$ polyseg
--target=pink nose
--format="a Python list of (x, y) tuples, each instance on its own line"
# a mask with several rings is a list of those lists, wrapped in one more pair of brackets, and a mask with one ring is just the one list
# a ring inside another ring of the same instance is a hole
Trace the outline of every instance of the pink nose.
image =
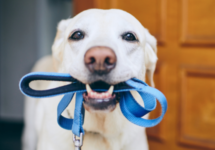
[(102, 46), (98, 46), (91, 48), (86, 52), (84, 60), (85, 62), (85, 64), (90, 71), (91, 72), (100, 75), (108, 74), (115, 66), (116, 64), (116, 56), (114, 52), (111, 48)]

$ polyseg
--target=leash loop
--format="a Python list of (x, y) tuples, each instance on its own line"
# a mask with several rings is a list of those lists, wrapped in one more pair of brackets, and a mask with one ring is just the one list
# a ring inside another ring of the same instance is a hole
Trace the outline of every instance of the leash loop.
[[(53, 73), (36, 72), (25, 75), (20, 81), (19, 87), (21, 91), (24, 95), (36, 98), (48, 97), (60, 95), (64, 94), (64, 96), (58, 105), (57, 112), (57, 120), (59, 125), (63, 128), (68, 130), (72, 130), (74, 137), (74, 141), (79, 141), (76, 140), (76, 136), (80, 137), (80, 144), (83, 140), (84, 130), (82, 126), (84, 122), (84, 117), (85, 111), (83, 107), (83, 98), (82, 94), (87, 91), (85, 85), (81, 83), (72, 77), (68, 74), (60, 73)], [(123, 115), (131, 122), (137, 125), (144, 127), (152, 127), (158, 124), (162, 120), (167, 109), (167, 102), (165, 96), (158, 90), (149, 86), (144, 82), (135, 78), (131, 78), (133, 79), (128, 80), (123, 83), (120, 83), (114, 86), (114, 93), (120, 93), (120, 102), (119, 100), (121, 110)], [(35, 80), (47, 80), (62, 81), (71, 82), (71, 84), (52, 89), (45, 90), (41, 91), (30, 88), (29, 83)], [(74, 118), (66, 118), (61, 115), (68, 105), (69, 105), (75, 94), (76, 96)], [(158, 118), (154, 119), (145, 119), (140, 117), (142, 117), (150, 112), (156, 108), (157, 100), (161, 105), (162, 110), (161, 114)], [(144, 107), (140, 106), (129, 92), (133, 90), (137, 91), (141, 96), (144, 103)], [(91, 88), (95, 91), (107, 91), (106, 87), (99, 90), (96, 86)], [(80, 145), (76, 150), (80, 149)]]

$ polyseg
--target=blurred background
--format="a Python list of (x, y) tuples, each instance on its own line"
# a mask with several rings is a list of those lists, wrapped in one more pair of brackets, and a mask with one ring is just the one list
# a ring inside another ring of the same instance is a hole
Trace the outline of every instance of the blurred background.
[[(23, 127), (23, 97), (18, 88), (18, 81), (22, 76), (30, 71), (36, 61), (40, 58), (51, 53), (51, 47), (56, 31), (57, 23), (62, 19), (66, 19), (86, 9), (93, 8), (101, 8), (103, 9), (116, 8), (122, 9), (134, 15), (158, 40), (158, 63), (154, 78), (157, 88), (163, 92), (167, 98), (169, 107), (166, 115), (163, 120), (158, 126), (147, 129), (147, 133), (149, 141), (150, 150), (200, 150), (215, 149), (215, 0), (109, 0), (5, 0), (0, 0), (0, 104), (0, 150), (20, 150), (21, 146), (20, 139)], [(159, 108), (150, 114), (151, 119), (157, 117), (160, 113)]]
[(23, 75), (30, 72), (35, 62), (40, 58), (51, 53), (51, 48), (56, 32), (57, 25), (60, 20), (72, 17), (72, 0), (4, 0), (0, 0), (0, 150), (21, 150), (21, 135), (23, 127), (23, 120), (24, 96), (20, 92), (18, 86), (18, 82)]

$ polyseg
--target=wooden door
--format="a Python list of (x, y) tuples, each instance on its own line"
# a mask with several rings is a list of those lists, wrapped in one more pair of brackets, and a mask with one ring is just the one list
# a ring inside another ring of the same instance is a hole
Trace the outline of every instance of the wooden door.
[[(147, 129), (148, 138), (149, 140), (150, 150), (197, 150), (215, 149), (215, 0), (75, 0), (74, 9), (76, 13), (88, 8), (102, 8), (106, 9), (113, 8), (118, 8), (127, 11), (135, 16), (158, 40), (158, 56), (159, 60), (155, 76), (156, 87), (162, 91), (166, 95), (169, 105), (167, 113), (163, 120), (158, 126)], [(155, 117), (159, 115), (159, 109), (151, 113), (151, 118)]]

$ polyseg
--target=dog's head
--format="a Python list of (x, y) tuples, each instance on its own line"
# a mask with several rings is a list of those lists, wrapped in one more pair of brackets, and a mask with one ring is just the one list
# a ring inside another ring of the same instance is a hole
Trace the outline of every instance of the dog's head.
[[(61, 21), (58, 26), (58, 31), (52, 48), (55, 67), (60, 72), (69, 73), (76, 79), (85, 84), (88, 92), (83, 95), (85, 100), (84, 106), (88, 111), (103, 110), (113, 110), (116, 105), (116, 93), (113, 93), (113, 85), (127, 80), (134, 77), (145, 80), (145, 74), (148, 74), (152, 86), (154, 85), (152, 76), (153, 76), (154, 71), (157, 59), (156, 54), (157, 49), (156, 46), (156, 40), (141, 24), (137, 19), (125, 11), (114, 9), (107, 10), (91, 9), (83, 12), (75, 16), (74, 18)], [(110, 89), (106, 92), (99, 93), (90, 89), (91, 85), (98, 87), (103, 86), (110, 86)]]

